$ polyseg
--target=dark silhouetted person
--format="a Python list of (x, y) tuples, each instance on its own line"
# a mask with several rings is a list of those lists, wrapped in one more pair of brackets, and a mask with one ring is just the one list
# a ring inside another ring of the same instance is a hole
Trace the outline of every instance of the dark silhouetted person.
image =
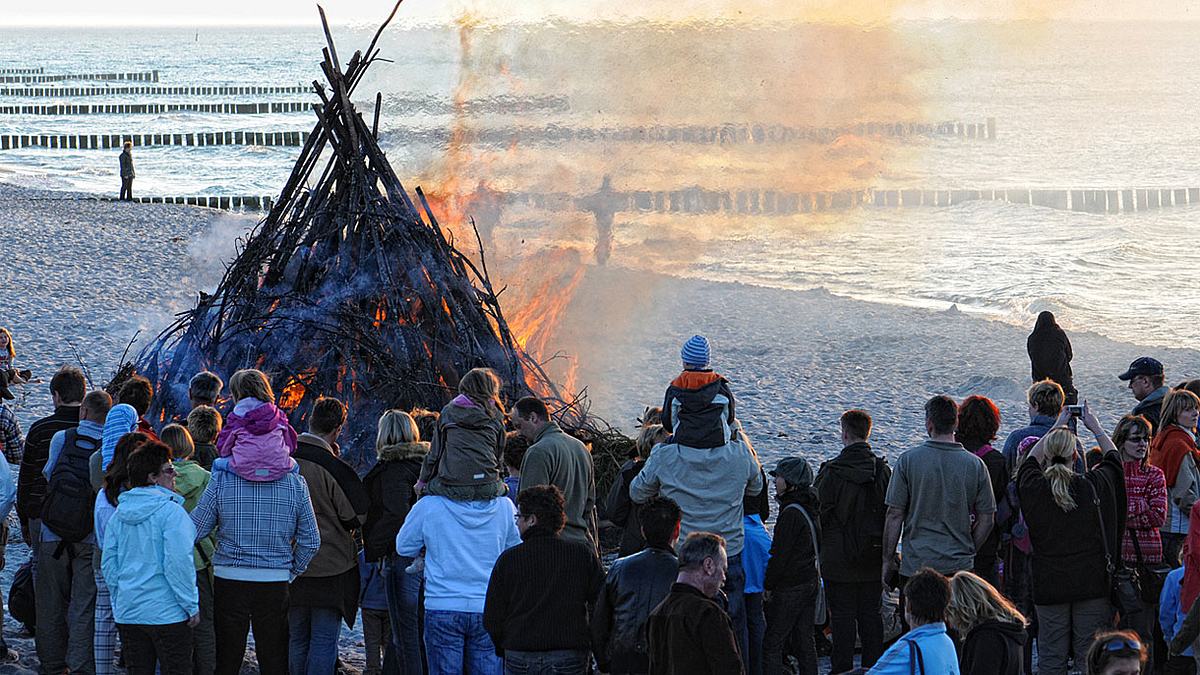
[(132, 142), (126, 140), (123, 145), (123, 149), (120, 155), (120, 167), (121, 187), (119, 200), (132, 201), (132, 184), (135, 177), (134, 165), (132, 155)]
[(705, 673), (716, 675), (740, 675), (745, 672), (729, 616), (714, 599), (724, 583), (728, 564), (723, 537), (707, 532), (692, 532), (679, 548), (679, 571), (669, 594), (651, 614), (647, 624), (649, 648), (649, 672), (653, 675), (699, 675)]
[(1031, 373), (1033, 382), (1049, 379), (1060, 384), (1065, 394), (1067, 404), (1077, 404), (1078, 393), (1073, 385), (1073, 375), (1070, 363), (1073, 357), (1072, 346), (1065, 332), (1057, 323), (1052, 312), (1044, 311), (1039, 314), (1034, 328), (1027, 340), (1027, 351), (1031, 364)]

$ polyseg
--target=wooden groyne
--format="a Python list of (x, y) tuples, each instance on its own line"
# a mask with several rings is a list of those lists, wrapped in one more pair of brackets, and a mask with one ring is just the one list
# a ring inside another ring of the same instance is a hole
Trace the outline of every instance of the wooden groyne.
[(445, 144), (451, 141), (503, 147), (533, 143), (556, 144), (577, 142), (636, 143), (640, 142), (715, 145), (820, 143), (828, 144), (843, 136), (882, 137), (899, 140), (947, 137), (974, 140), (990, 140), (995, 138), (996, 126), (994, 118), (982, 123), (948, 122), (937, 124), (867, 124), (839, 127), (793, 127), (778, 125), (746, 124), (666, 126), (600, 127), (569, 127), (560, 125), (476, 128), (454, 130), (438, 127), (394, 127), (385, 132), (384, 138), (395, 143), (412, 143)]
[(44, 72), (44, 68), (40, 67), (34, 68), (0, 68), (0, 75), (32, 75), (41, 74)]
[(8, 74), (0, 75), (0, 82), (7, 83), (46, 83), (70, 81), (137, 81), (158, 83), (159, 79), (159, 70), (151, 71), (116, 73), (47, 74), (40, 72), (36, 74)]
[(0, 105), (0, 115), (26, 115), (59, 116), (112, 114), (156, 114), (176, 112), (189, 112), (231, 114), (254, 114), (307, 112), (312, 110), (312, 104), (305, 102), (259, 102), (257, 103), (150, 103), (128, 104), (44, 104), (22, 105)]
[(311, 87), (300, 85), (267, 86), (261, 85), (223, 85), (219, 86), (98, 86), (76, 87), (0, 87), (0, 96), (45, 98), (49, 97), (64, 98), (69, 97), (112, 96), (223, 96), (290, 94), (308, 94), (312, 92)]
[(862, 189), (805, 192), (764, 189), (719, 190), (692, 187), (684, 189), (655, 191), (624, 191), (605, 189), (583, 196), (564, 192), (550, 193), (500, 192), (483, 189), (474, 196), (476, 202), (513, 206), (518, 205), (554, 211), (589, 211), (594, 213), (647, 212), (688, 214), (787, 215), (859, 208), (931, 208), (950, 207), (973, 201), (987, 200), (1088, 213), (1128, 213), (1200, 204), (1200, 187), (1099, 189), (990, 189), (986, 190), (884, 189)]
[(145, 147), (154, 146), (274, 146), (299, 147), (308, 141), (309, 132), (305, 131), (226, 131), (222, 132), (133, 134), (50, 135), (44, 134), (16, 134), (0, 135), (0, 150), (24, 148), (39, 148), (93, 150), (120, 148), (127, 139), (135, 146)]
[[(269, 211), (273, 204), (274, 197), (265, 195), (255, 195), (251, 196), (177, 196), (137, 197), (130, 201), (141, 204), (169, 204), (195, 206), (226, 210)], [(99, 201), (111, 202), (120, 201), (115, 197), (97, 197)]]

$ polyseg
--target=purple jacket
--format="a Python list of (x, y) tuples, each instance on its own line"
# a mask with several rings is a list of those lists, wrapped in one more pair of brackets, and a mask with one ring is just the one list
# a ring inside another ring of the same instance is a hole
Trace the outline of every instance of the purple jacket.
[(297, 434), (290, 424), (285, 414), (273, 404), (250, 399), (239, 402), (228, 418), (217, 439), (218, 457), (230, 458), (228, 466), (233, 473), (249, 481), (263, 482), (277, 480), (292, 470), (295, 462), (290, 458), (297, 446)]

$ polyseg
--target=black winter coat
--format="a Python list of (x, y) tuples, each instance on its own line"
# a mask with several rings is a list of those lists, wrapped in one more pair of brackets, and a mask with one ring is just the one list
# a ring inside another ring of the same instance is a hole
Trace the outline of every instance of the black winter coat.
[(429, 443), (403, 443), (386, 447), (381, 451), (379, 460), (363, 480), (369, 499), (368, 515), (363, 528), (365, 559), (370, 562), (379, 561), (394, 552), (396, 536), (416, 499), (414, 487), (420, 473), (422, 461), (429, 449)]
[(1027, 351), (1031, 364), (1031, 375), (1034, 382), (1046, 379), (1059, 383), (1070, 400), (1075, 392), (1071, 362), (1073, 355), (1071, 344), (1065, 332), (1058, 326), (1052, 313), (1044, 310), (1039, 316), (1034, 329), (1027, 339)]
[[(770, 591), (793, 589), (817, 578), (816, 564), (817, 560), (809, 525), (810, 520), (817, 529), (817, 541), (820, 541), (816, 498), (810, 489), (792, 489), (779, 497), (780, 507), (764, 580), (764, 589)], [(809, 516), (808, 521), (797, 508), (787, 508), (793, 504), (799, 505)]]
[(868, 443), (855, 443), (844, 448), (840, 454), (822, 465), (816, 481), (819, 506), (822, 576), (827, 580), (837, 582), (866, 582), (878, 580), (882, 556), (882, 535), (886, 509), (884, 502), (892, 472), (885, 459), (874, 454)]
[(991, 620), (982, 623), (969, 631), (964, 642), (960, 658), (961, 674), (966, 675), (1024, 675), (1023, 664), (1023, 647), (1027, 639), (1025, 627), (1015, 623)]
[[(1031, 456), (1019, 466), (1017, 478), (1019, 499), (1032, 544), (1033, 597), (1037, 605), (1053, 605), (1107, 597), (1111, 589), (1106, 571), (1105, 545), (1115, 559), (1119, 559), (1126, 515), (1126, 499), (1123, 468), (1120, 456), (1116, 451), (1109, 451), (1095, 468), (1073, 477), (1069, 489), (1077, 507), (1066, 512), (1054, 501), (1050, 485), (1036, 459)], [(1100, 518), (1093, 500), (1098, 495), (1104, 526), (1103, 534), (1100, 529)]]
[(638, 513), (638, 505), (632, 502), (629, 493), (629, 485), (644, 466), (644, 461), (635, 459), (627, 461), (621, 468), (619, 476), (615, 480), (605, 501), (605, 515), (609, 521), (623, 530), (618, 555), (622, 557), (632, 555), (643, 549), (645, 545), (640, 529), (641, 522)]
[(618, 559), (609, 571), (596, 603), (591, 622), (591, 630), (593, 651), (601, 671), (613, 673), (647, 673), (649, 666), (649, 649), (646, 625), (650, 613), (669, 593), (678, 572), (677, 560), (673, 551), (651, 547), (633, 555)]

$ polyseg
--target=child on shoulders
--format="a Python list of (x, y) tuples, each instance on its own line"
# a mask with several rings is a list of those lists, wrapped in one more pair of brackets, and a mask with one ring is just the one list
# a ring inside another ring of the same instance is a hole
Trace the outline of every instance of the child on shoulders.
[(228, 470), (246, 480), (258, 482), (274, 481), (293, 471), (298, 471), (298, 466), (291, 457), (297, 446), (297, 435), (285, 415), (273, 402), (275, 398), (268, 379), (259, 370), (247, 369), (236, 372), (230, 380), (229, 387), (236, 404), (217, 438), (218, 459), (213, 462), (213, 471)]
[(662, 424), (672, 436), (672, 442), (692, 448), (715, 448), (723, 446), (733, 439), (736, 427), (735, 401), (727, 380), (710, 368), (710, 345), (705, 337), (696, 334), (684, 344), (681, 353), (683, 371), (670, 385), (666, 391), (662, 412)]

